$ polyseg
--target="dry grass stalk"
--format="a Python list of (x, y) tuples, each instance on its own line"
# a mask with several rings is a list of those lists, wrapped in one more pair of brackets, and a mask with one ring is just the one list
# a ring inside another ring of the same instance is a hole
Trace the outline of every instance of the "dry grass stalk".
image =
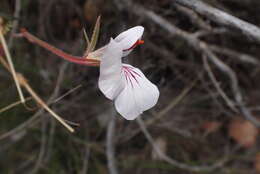
[(59, 116), (52, 110), (48, 107), (48, 106), (34, 91), (27, 82), (25, 78), (20, 74), (17, 74), (20, 84), (27, 90), (39, 105), (40, 105), (47, 111), (58, 121), (71, 132), (74, 132), (74, 129), (70, 126)]
[[(95, 47), (97, 43), (98, 38), (100, 30), (100, 23), (101, 17), (100, 15), (97, 19), (93, 32), (91, 39), (88, 45), (87, 50), (84, 54), (84, 56), (87, 56), (90, 52), (94, 51)], [(90, 40), (86, 38), (88, 38), (86, 34), (85, 35), (86, 39), (88, 40)]]
[(14, 79), (16, 87), (20, 97), (22, 103), (25, 103), (25, 99), (21, 89), (20, 85), (18, 81), (17, 76), (12, 60), (11, 56), (6, 43), (5, 39), (3, 35), (3, 27), (0, 22), (0, 40), (4, 50), (4, 52), (10, 68), (10, 71)]
[[(69, 125), (59, 116), (52, 110), (48, 107), (48, 106), (34, 91), (23, 76), (22, 74), (18, 73), (16, 75), (17, 80), (19, 84), (20, 85), (24, 87), (31, 95), (37, 103), (41, 106), (47, 111), (58, 121), (71, 132), (74, 132), (74, 129)], [(11, 74), (11, 69), (7, 62), (5, 61), (3, 57), (0, 56), (0, 62)], [(20, 101), (23, 103), (25, 102)]]
[[(21, 101), (17, 101), (13, 103), (8, 105), (9, 106), (3, 107), (5, 108), (0, 109), (0, 114), (10, 109), (11, 109), (16, 106), (20, 104), (22, 104), (22, 102)], [(29, 97), (24, 100), (26, 101), (33, 99), (31, 98), (33, 97)]]

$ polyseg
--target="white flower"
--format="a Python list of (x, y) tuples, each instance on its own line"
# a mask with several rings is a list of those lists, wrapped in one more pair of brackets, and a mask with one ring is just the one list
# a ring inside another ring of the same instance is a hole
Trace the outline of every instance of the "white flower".
[(109, 44), (104, 47), (100, 62), (100, 73), (98, 85), (103, 94), (108, 98), (114, 101), (116, 110), (127, 120), (132, 120), (134, 119), (146, 110), (150, 109), (152, 107), (157, 103), (159, 96), (159, 91), (157, 87), (147, 79), (144, 75), (139, 69), (127, 64), (122, 64), (122, 57), (130, 53), (134, 47), (138, 44), (143, 33), (143, 27), (138, 26), (128, 30), (118, 35), (115, 39), (111, 39)]

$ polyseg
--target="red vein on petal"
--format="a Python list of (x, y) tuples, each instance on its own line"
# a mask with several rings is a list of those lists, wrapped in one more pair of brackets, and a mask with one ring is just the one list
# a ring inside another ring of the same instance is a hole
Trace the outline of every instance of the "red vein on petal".
[[(140, 74), (138, 74), (138, 73), (134, 71), (134, 68), (125, 66), (123, 66), (124, 73), (126, 77), (127, 80), (128, 78), (131, 84), (132, 88), (134, 87), (132, 80), (132, 78), (137, 82), (135, 83), (139, 84), (139, 82), (136, 77), (135, 75), (138, 75), (140, 77), (141, 77)], [(128, 84), (128, 80), (127, 81)]]

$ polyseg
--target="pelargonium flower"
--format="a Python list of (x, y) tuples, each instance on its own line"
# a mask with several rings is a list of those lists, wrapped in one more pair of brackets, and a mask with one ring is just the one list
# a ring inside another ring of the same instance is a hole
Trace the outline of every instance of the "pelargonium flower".
[[(157, 87), (147, 79), (143, 73), (139, 69), (127, 64), (122, 64), (122, 57), (126, 56), (138, 45), (144, 43), (141, 39), (144, 29), (142, 26), (136, 26), (125, 31), (118, 35), (115, 39), (111, 39), (109, 44), (94, 51), (88, 48), (83, 57), (79, 57), (68, 54), (39, 39), (28, 32), (24, 29), (21, 30), (21, 35), (30, 41), (41, 46), (62, 58), (71, 62), (87, 66), (100, 66), (100, 73), (98, 85), (103, 94), (108, 98), (114, 101), (116, 109), (122, 116), (128, 120), (132, 120), (145, 111), (153, 107), (157, 103), (159, 96), (159, 91)], [(97, 20), (96, 26), (99, 26), (99, 20)], [(95, 31), (97, 31), (98, 27), (95, 27)], [(96, 39), (93, 40), (96, 42)]]
[(109, 44), (105, 46), (102, 51), (103, 51), (100, 62), (100, 73), (98, 85), (103, 94), (108, 98), (114, 101), (115, 107), (118, 112), (127, 120), (132, 120), (134, 119), (146, 110), (150, 109), (157, 103), (159, 96), (159, 91), (157, 87), (147, 79), (143, 73), (139, 69), (127, 64), (122, 64), (122, 57), (130, 53), (136, 45), (140, 44), (143, 31), (143, 27), (138, 26), (128, 30), (122, 33), (115, 38), (110, 40)]

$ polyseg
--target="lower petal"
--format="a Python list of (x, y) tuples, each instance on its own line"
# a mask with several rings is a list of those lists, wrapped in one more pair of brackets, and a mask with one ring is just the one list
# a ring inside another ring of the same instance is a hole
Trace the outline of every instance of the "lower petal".
[(126, 82), (124, 90), (116, 97), (115, 101), (115, 105), (116, 109), (122, 116), (128, 120), (132, 120), (139, 116), (142, 112), (151, 108), (157, 103), (159, 96), (159, 91), (156, 85), (155, 85), (149, 81), (139, 69), (125, 64), (124, 66), (131, 68), (134, 73), (135, 75), (136, 73), (135, 79), (132, 79), (131, 83), (127, 83), (127, 80)]

